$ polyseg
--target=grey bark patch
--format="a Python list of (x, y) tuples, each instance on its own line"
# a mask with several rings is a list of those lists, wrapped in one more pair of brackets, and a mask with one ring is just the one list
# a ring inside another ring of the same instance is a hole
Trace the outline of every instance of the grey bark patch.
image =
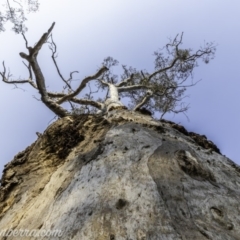
[[(174, 228), (179, 235), (181, 239), (201, 239), (223, 240), (227, 239), (231, 240), (235, 240), (239, 239), (239, 231), (236, 226), (239, 226), (239, 214), (240, 206), (238, 200), (239, 191), (231, 189), (227, 184), (228, 180), (223, 183), (221, 177), (223, 165), (220, 170), (218, 163), (209, 166), (204, 158), (187, 145), (185, 143), (168, 138), (166, 138), (162, 145), (156, 149), (153, 155), (149, 158), (148, 163), (149, 172), (156, 184), (159, 195), (164, 201), (165, 207), (168, 211), (171, 217), (171, 221), (169, 225)], [(211, 187), (216, 182), (221, 185), (219, 188)], [(234, 176), (229, 175), (229, 179)], [(203, 165), (205, 161), (207, 166)], [(219, 178), (216, 181), (216, 176)]]
[(210, 208), (211, 213), (213, 218), (213, 221), (215, 221), (224, 228), (228, 230), (233, 230), (234, 226), (230, 220), (229, 219), (224, 209), (221, 209), (217, 207), (214, 206)]
[(223, 216), (223, 212), (217, 208), (215, 207), (213, 207), (210, 209), (215, 219), (216, 218), (220, 218), (218, 217), (222, 218)]
[[(181, 178), (184, 177), (184, 174), (179, 167), (175, 160), (174, 153), (181, 148), (185, 147), (181, 143), (175, 142), (165, 141), (162, 145), (156, 149), (153, 155), (149, 158), (148, 165), (150, 174), (155, 182), (160, 196), (164, 201), (166, 209), (168, 210), (171, 217), (171, 225), (181, 237), (183, 239), (204, 239), (202, 234), (194, 223), (191, 218), (191, 212), (189, 208), (188, 203), (184, 195), (184, 187), (181, 182)], [(165, 153), (168, 152), (168, 154)]]
[(184, 172), (194, 179), (202, 181), (207, 180), (211, 182), (216, 182), (216, 180), (213, 174), (209, 169), (205, 168), (198, 162), (197, 158), (193, 156), (187, 151), (182, 150), (178, 150), (175, 155), (179, 166)]
[[(227, 158), (214, 152), (211, 155), (201, 147), (197, 151), (197, 147), (193, 140), (167, 125), (155, 121), (147, 116), (122, 110), (112, 110), (110, 119), (91, 116), (73, 118), (78, 123), (78, 132), (86, 138), (72, 148), (67, 157), (60, 160), (57, 154), (46, 154), (48, 145), (43, 144), (47, 140), (46, 131), (58, 131), (59, 125), (64, 128), (73, 123), (66, 118), (60, 119), (46, 130), (41, 138), (37, 140), (27, 159), (27, 152), (19, 155), (15, 162), (5, 169), (3, 181), (3, 189), (16, 177), (17, 183), (0, 204), (0, 229), (7, 229), (10, 225), (14, 229), (49, 229), (53, 230), (61, 229), (63, 235), (60, 239), (89, 240), (95, 239), (134, 240), (180, 240), (187, 239), (202, 240), (206, 239), (217, 240), (239, 240), (240, 232), (240, 177), (239, 172)], [(8, 236), (7, 240), (13, 240), (14, 236)], [(25, 158), (25, 163), (17, 161)], [(211, 178), (212, 173), (216, 182)], [(0, 189), (0, 196), (4, 190)]]

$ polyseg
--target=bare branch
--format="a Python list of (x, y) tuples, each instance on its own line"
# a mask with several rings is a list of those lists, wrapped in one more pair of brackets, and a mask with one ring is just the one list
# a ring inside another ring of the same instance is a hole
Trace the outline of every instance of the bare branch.
[(103, 86), (109, 87), (110, 83), (109, 83), (103, 79), (96, 79), (100, 84), (99, 83), (100, 88), (102, 83)]
[(166, 44), (166, 48), (170, 54), (169, 47), (169, 46), (174, 47), (175, 47), (176, 53), (178, 53), (179, 48), (178, 48), (180, 44), (182, 44), (183, 33), (182, 31), (180, 38), (180, 40), (178, 40), (178, 35), (180, 34), (177, 34), (173, 41), (170, 43)]
[(77, 71), (72, 71), (71, 73), (70, 71), (70, 76), (68, 80), (66, 81), (69, 82), (71, 83), (73, 76), (74, 73), (80, 73)]
[[(7, 76), (6, 78), (6, 68), (4, 62), (2, 63), (3, 65), (4, 71), (2, 72), (0, 72), (0, 74), (2, 77), (2, 81), (8, 84), (21, 84), (28, 83), (33, 86), (33, 87), (37, 89), (37, 87), (35, 83), (34, 83), (30, 77), (28, 78), (30, 79), (24, 80), (9, 80)], [(10, 76), (10, 74), (7, 75)]]
[(152, 77), (153, 77), (158, 74), (162, 72), (165, 72), (170, 69), (173, 68), (173, 67), (179, 59), (179, 57), (175, 57), (177, 58), (173, 59), (172, 63), (167, 67), (161, 69), (154, 72), (148, 77), (148, 81), (150, 81)]
[(24, 53), (20, 53), (20, 56), (28, 61), (33, 71), (36, 78), (37, 89), (38, 89), (41, 96), (41, 98), (42, 102), (56, 114), (60, 117), (64, 117), (68, 115), (69, 115), (68, 111), (63, 108), (57, 103), (50, 99), (47, 92), (45, 83), (45, 79), (37, 60), (37, 55), (43, 44), (45, 43), (55, 24), (56, 23), (53, 23), (47, 32), (42, 35), (42, 36), (34, 48), (28, 47), (29, 53), (29, 55), (28, 55)]
[[(53, 29), (55, 24), (55, 22), (53, 22), (51, 26), (46, 33), (45, 32), (37, 43), (34, 48), (30, 47), (29, 48), (26, 39), (25, 41), (26, 47), (29, 51), (29, 55), (26, 54), (22, 52), (21, 51), (20, 56), (28, 61), (29, 61), (36, 57), (43, 44), (46, 42), (49, 35)], [(25, 36), (23, 34), (23, 36), (25, 40)]]
[(33, 95), (34, 96), (32, 96), (35, 100), (40, 101), (42, 100)]
[(185, 115), (188, 120), (189, 120), (188, 116), (184, 113), (189, 109), (189, 104), (186, 106), (183, 105), (183, 102), (181, 105), (181, 108), (177, 110), (175, 109), (169, 109), (166, 107), (167, 110), (162, 112), (161, 117), (160, 115), (160, 120), (162, 119), (164, 115), (168, 112), (171, 112), (175, 114), (182, 113)]
[(68, 82), (73, 79), (72, 78), (73, 73), (78, 73), (78, 71), (74, 71), (70, 73), (70, 78), (67, 80), (65, 80), (61, 73), (57, 63), (56, 60), (57, 56), (55, 55), (57, 51), (57, 47), (54, 41), (53, 40), (52, 33), (51, 36), (51, 44), (50, 42), (51, 46), (49, 47), (52, 52), (52, 56), (51, 56), (55, 66), (57, 70), (58, 74), (63, 81), (70, 90), (72, 90), (72, 88), (70, 84)]
[(72, 102), (77, 103), (83, 105), (90, 105), (99, 109), (103, 109), (104, 108), (104, 104), (96, 101), (85, 99), (81, 99), (73, 98), (69, 100)]
[[(11, 84), (22, 84), (27, 83), (31, 84), (34, 88), (37, 88), (34, 82), (33, 83), (30, 79), (26, 80), (10, 80), (9, 82), (9, 80), (5, 78), (1, 79), (6, 83)], [(1, 72), (0, 75), (2, 75)]]
[(16, 3), (22, 8), (24, 7), (18, 2), (19, 1), (14, 0), (12, 1)]
[(47, 40), (49, 36), (55, 25), (55, 22), (53, 22), (51, 26), (46, 33), (43, 34), (43, 35), (33, 49), (33, 52), (30, 54), (34, 55), (32, 54), (36, 55), (38, 53), (42, 46)]
[[(69, 100), (69, 101), (80, 104), (85, 105), (90, 105), (99, 109), (102, 109), (104, 106), (104, 104), (97, 101), (86, 99), (79, 99), (74, 97)], [(48, 96), (52, 98), (60, 98), (60, 97), (62, 98), (68, 96), (67, 94), (61, 93), (56, 93), (48, 92)]]
[(136, 111), (136, 110), (141, 108), (142, 106), (146, 104), (153, 94), (154, 93), (150, 90), (149, 89), (146, 93), (146, 94), (140, 103), (136, 105), (134, 109), (132, 110)]
[(134, 76), (134, 74), (130, 74), (132, 75), (128, 78), (122, 81), (116, 85), (116, 87), (120, 87), (125, 85), (132, 81)]
[(7, 0), (7, 2), (10, 14), (11, 14), (11, 18), (14, 19), (14, 17), (12, 13), (12, 10), (10, 6), (9, 0)]
[(142, 85), (133, 85), (129, 86), (123, 87), (118, 87), (119, 94), (121, 92), (126, 92), (135, 90), (144, 89), (148, 89), (152, 88), (150, 86)]
[(47, 92), (48, 96), (52, 98), (61, 98), (67, 95), (63, 93), (59, 93)]
[(27, 49), (29, 49), (28, 44), (28, 42), (26, 38), (24, 33), (23, 32), (21, 33), (25, 41), (25, 45)]
[(30, 84), (35, 88), (37, 89), (37, 85), (34, 83), (32, 79), (33, 79), (33, 77), (30, 63), (29, 62), (28, 67), (24, 61), (23, 62), (23, 63), (27, 68), (29, 72), (29, 79), (31, 80)]
[(86, 86), (86, 84), (92, 80), (96, 80), (99, 77), (105, 72), (109, 69), (108, 68), (104, 66), (103, 67), (99, 69), (95, 75), (89, 76), (83, 79), (81, 83), (77, 89), (73, 92), (60, 99), (58, 102), (58, 104), (60, 104), (66, 101), (71, 100), (71, 98), (72, 98), (79, 94)]

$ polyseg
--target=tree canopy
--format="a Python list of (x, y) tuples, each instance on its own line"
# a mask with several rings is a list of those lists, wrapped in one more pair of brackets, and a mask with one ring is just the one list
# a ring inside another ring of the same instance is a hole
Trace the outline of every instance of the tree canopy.
[[(38, 91), (44, 104), (59, 117), (63, 117), (69, 115), (79, 113), (96, 113), (103, 114), (117, 108), (127, 108), (120, 99), (128, 99), (128, 108), (135, 111), (143, 107), (147, 108), (154, 113), (159, 112), (162, 117), (165, 113), (170, 112), (178, 113), (187, 111), (188, 106), (184, 105), (183, 100), (185, 96), (185, 92), (188, 87), (193, 86), (198, 82), (186, 81), (193, 78), (193, 71), (198, 65), (200, 59), (207, 63), (213, 58), (216, 50), (214, 43), (206, 43), (195, 52), (191, 49), (181, 48), (183, 41), (183, 33), (179, 34), (173, 39), (169, 39), (169, 42), (162, 48), (154, 52), (154, 71), (141, 70), (121, 64), (122, 74), (118, 75), (114, 74), (114, 67), (118, 65), (118, 61), (110, 57), (104, 59), (101, 66), (93, 75), (83, 78), (75, 90), (72, 86), (73, 75), (79, 72), (76, 71), (70, 72), (69, 77), (64, 79), (57, 61), (57, 46), (53, 39), (52, 33), (55, 23), (53, 23), (46, 33), (44, 33), (33, 47), (29, 46), (23, 27), (24, 18), (17, 21), (13, 14), (10, 5), (8, 16), (12, 17), (16, 32), (21, 33), (25, 41), (25, 45), (28, 53), (21, 52), (20, 56), (25, 60), (24, 65), (27, 67), (29, 74), (28, 78), (19, 80), (11, 79), (11, 73), (6, 71), (5, 63), (3, 62), (3, 70), (0, 74), (3, 82), (16, 85), (25, 83), (29, 84)], [(49, 91), (46, 87), (46, 80), (44, 74), (37, 59), (38, 54), (44, 44), (48, 44), (52, 54), (52, 59), (57, 72), (63, 83), (63, 92), (58, 92)], [(62, 107), (63, 102), (68, 102), (71, 107), (71, 111)], [(83, 90), (89, 86), (89, 92), (82, 97)], [(104, 97), (100, 97), (99, 91), (105, 91)], [(36, 4), (38, 1), (28, 1), (28, 4), (32, 2)]]
[(35, 12), (38, 10), (39, 6), (39, 1), (37, 0), (6, 0), (1, 4), (0, 19), (0, 32), (5, 31), (4, 24), (10, 21), (13, 25), (13, 28), (12, 28), (14, 32), (19, 33), (26, 32), (27, 28), (25, 24), (26, 20), (27, 20), (26, 15), (31, 12)]

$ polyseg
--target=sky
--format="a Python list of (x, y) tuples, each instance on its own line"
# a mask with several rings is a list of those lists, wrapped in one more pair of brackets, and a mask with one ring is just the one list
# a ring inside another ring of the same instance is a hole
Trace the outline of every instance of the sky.
[[(33, 46), (53, 22), (57, 22), (52, 34), (58, 48), (58, 63), (63, 75), (68, 78), (70, 71), (78, 70), (80, 74), (74, 75), (77, 83), (84, 77), (95, 73), (105, 57), (111, 56), (123, 64), (141, 69), (145, 69), (150, 72), (154, 70), (154, 59), (153, 52), (162, 47), (178, 34), (184, 31), (183, 46), (197, 50), (205, 41), (209, 42), (214, 41), (217, 46), (215, 59), (208, 64), (201, 64), (194, 70), (194, 81), (202, 80), (195, 86), (188, 89), (185, 102), (190, 104), (190, 108), (187, 113), (189, 120), (182, 114), (174, 115), (167, 115), (163, 118), (182, 124), (187, 130), (205, 135), (218, 146), (221, 153), (240, 165), (240, 147), (239, 142), (240, 130), (239, 126), (240, 118), (240, 96), (239, 92), (240, 86), (239, 78), (240, 74), (239, 60), (240, 46), (239, 42), (240, 36), (240, 0), (231, 0), (231, 3), (219, 0), (125, 0), (77, 0), (60, 1), (54, 0), (40, 0), (40, 7), (38, 12), (27, 16), (28, 20), (27, 24), (28, 30), (26, 34), (29, 45)], [(53, 121), (54, 115), (39, 99), (39, 93), (27, 85), (15, 86), (0, 82), (0, 106), (1, 112), (0, 137), (0, 173), (4, 165), (13, 159), (18, 152), (23, 150), (37, 139), (36, 132), (43, 132)], [(11, 71), (12, 79), (23, 79), (28, 77), (27, 69), (22, 63), (19, 52), (26, 52), (25, 43), (21, 35), (16, 35), (7, 24), (6, 31), (0, 34), (0, 62), (5, 61), (5, 66)], [(57, 74), (51, 59), (51, 53), (45, 44), (38, 56), (39, 64), (45, 76), (47, 88), (52, 91), (62, 91), (62, 83)], [(4, 69), (0, 66), (0, 70)]]

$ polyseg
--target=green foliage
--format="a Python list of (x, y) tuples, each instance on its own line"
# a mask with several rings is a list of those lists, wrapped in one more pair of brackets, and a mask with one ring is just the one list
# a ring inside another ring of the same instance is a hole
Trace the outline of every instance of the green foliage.
[(4, 0), (4, 3), (0, 4), (2, 5), (0, 13), (0, 32), (5, 31), (4, 24), (8, 22), (9, 21), (13, 24), (13, 28), (12, 28), (15, 33), (23, 33), (27, 31), (27, 27), (25, 25), (25, 21), (27, 20), (26, 15), (31, 12), (35, 12), (38, 10), (39, 6), (39, 0), (17, 0), (19, 1), (11, 0)]
[(179, 49), (177, 53), (177, 57), (179, 57), (181, 61), (186, 61), (187, 59), (190, 55), (190, 50), (186, 49)]

